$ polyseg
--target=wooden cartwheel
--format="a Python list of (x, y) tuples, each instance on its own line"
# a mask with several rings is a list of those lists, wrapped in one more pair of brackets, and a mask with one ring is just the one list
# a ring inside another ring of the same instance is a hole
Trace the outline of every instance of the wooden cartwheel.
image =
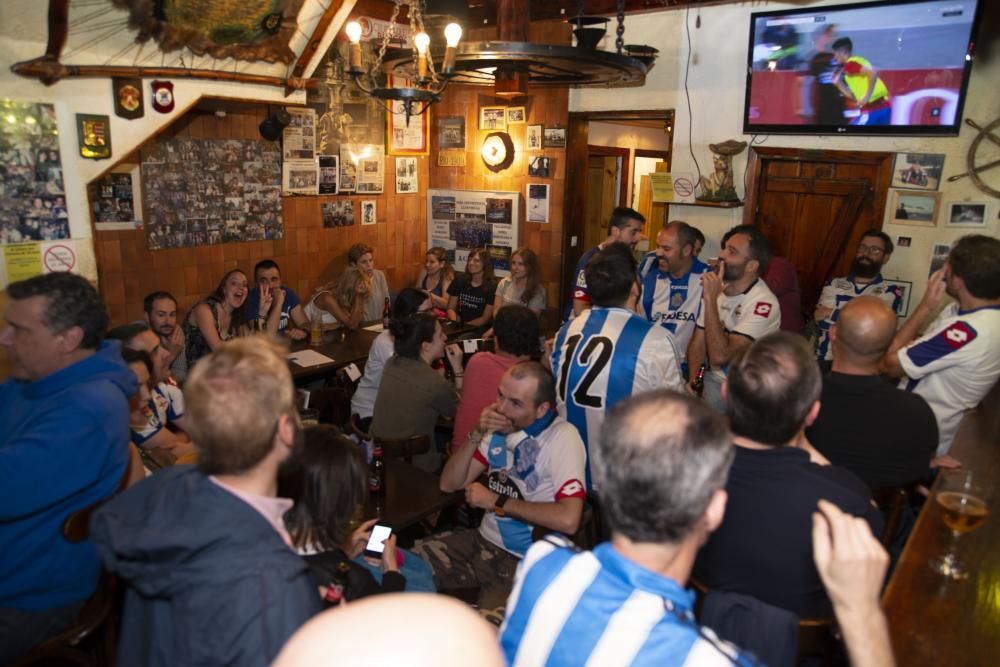
[(985, 172), (1000, 166), (1000, 158), (977, 167), (976, 156), (981, 143), (985, 139), (1000, 147), (1000, 138), (993, 132), (1000, 127), (1000, 117), (983, 127), (971, 119), (966, 118), (965, 123), (979, 131), (978, 135), (974, 138), (968, 150), (966, 164), (969, 171), (947, 178), (950, 183), (968, 176), (980, 190), (996, 198), (1000, 198), (1000, 190), (990, 186), (983, 180), (982, 176)]

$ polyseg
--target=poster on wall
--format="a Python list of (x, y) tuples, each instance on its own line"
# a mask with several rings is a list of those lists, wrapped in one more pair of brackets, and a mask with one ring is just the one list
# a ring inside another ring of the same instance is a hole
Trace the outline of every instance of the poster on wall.
[(282, 195), (318, 195), (319, 175), (317, 163), (313, 160), (283, 160), (282, 167)]
[(395, 157), (396, 187), (396, 194), (412, 194), (418, 192), (418, 182), (417, 159), (412, 157)]
[(509, 254), (518, 246), (520, 238), (520, 194), (516, 192), (502, 192), (430, 189), (428, 193), (428, 247), (444, 247), (448, 253), (449, 259), (457, 271), (463, 271), (470, 250), (486, 247), (490, 250), (496, 275), (509, 276)]
[(354, 192), (366, 194), (382, 194), (384, 186), (384, 172), (385, 152), (383, 146), (375, 144), (342, 144), (341, 149), (340, 161), (341, 169), (340, 192)]
[(278, 239), (283, 237), (281, 201), (281, 154), (272, 143), (259, 140), (201, 140), (179, 138), (154, 142), (143, 149), (141, 153), (143, 212), (148, 248), (152, 250), (245, 241)]
[(322, 155), (317, 157), (319, 172), (319, 180), (318, 193), (321, 195), (336, 195), (339, 191), (339, 156), (330, 156)]
[(0, 167), (3, 171), (3, 177), (0, 181), (0, 245), (45, 240), (69, 238), (70, 232), (64, 189), (55, 111), (53, 105), (26, 103), (4, 100), (2, 104), (3, 121), (0, 125)]
[[(386, 117), (387, 129), (386, 145), (388, 155), (425, 155), (429, 153), (430, 109), (419, 115), (407, 115), (405, 104), (400, 101), (392, 101), (390, 111)], [(409, 88), (414, 84), (407, 78), (395, 78), (390, 75), (388, 79), (388, 87), (394, 87), (397, 83), (400, 87)]]
[(528, 222), (549, 223), (549, 184), (527, 184), (527, 214), (526, 218)]
[(286, 109), (290, 117), (289, 125), (283, 129), (282, 134), (283, 160), (314, 160), (316, 145), (316, 112), (312, 109)]

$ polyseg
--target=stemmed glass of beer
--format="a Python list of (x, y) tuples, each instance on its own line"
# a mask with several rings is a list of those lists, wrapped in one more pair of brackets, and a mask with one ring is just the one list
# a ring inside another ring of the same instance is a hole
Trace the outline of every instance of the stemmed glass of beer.
[(952, 579), (964, 579), (968, 577), (969, 572), (965, 564), (961, 562), (955, 552), (957, 541), (961, 534), (973, 531), (982, 525), (987, 519), (988, 509), (981, 481), (970, 469), (943, 473), (939, 482), (935, 499), (938, 504), (943, 522), (951, 530), (952, 536), (947, 552), (930, 560), (931, 568), (943, 575)]

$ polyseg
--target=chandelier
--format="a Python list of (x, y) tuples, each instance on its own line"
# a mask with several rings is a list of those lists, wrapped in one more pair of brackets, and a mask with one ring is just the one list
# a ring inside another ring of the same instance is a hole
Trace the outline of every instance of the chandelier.
[[(347, 24), (345, 31), (350, 42), (349, 75), (360, 90), (387, 104), (391, 113), (394, 101), (402, 104), (408, 127), (411, 116), (424, 114), (434, 103), (439, 101), (454, 73), (456, 50), (462, 35), (462, 27), (456, 23), (449, 23), (444, 30), (446, 45), (440, 73), (436, 71), (430, 51), (430, 38), (424, 30), (423, 17), (419, 1), (394, 0), (394, 7), (389, 21), (390, 25), (385, 31), (376, 58), (367, 71), (363, 66), (360, 40), (363, 28), (356, 20)], [(407, 5), (413, 45), (411, 57), (415, 78), (411, 78), (412, 85), (405, 87), (382, 86), (381, 81), (383, 61), (390, 42), (396, 33), (397, 19), (402, 5)]]

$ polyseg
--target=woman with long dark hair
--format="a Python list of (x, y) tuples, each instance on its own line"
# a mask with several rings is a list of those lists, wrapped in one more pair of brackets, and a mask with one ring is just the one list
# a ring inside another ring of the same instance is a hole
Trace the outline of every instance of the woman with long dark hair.
[(537, 315), (541, 315), (546, 306), (546, 294), (540, 283), (540, 274), (537, 255), (529, 247), (521, 247), (514, 251), (511, 258), (510, 276), (502, 279), (497, 287), (494, 303), (493, 313), (494, 317), (499, 309), (504, 306), (514, 304), (526, 306)]
[[(189, 370), (202, 357), (219, 348), (225, 341), (237, 336), (248, 334), (250, 330), (245, 311), (245, 304), (249, 289), (249, 283), (246, 275), (240, 269), (233, 269), (226, 273), (213, 293), (194, 307), (184, 322), (183, 329), (185, 337), (185, 354)], [(260, 300), (260, 307), (263, 312), (270, 308), (272, 296)]]
[(448, 259), (447, 252), (443, 247), (433, 247), (428, 250), (423, 273), (415, 286), (420, 289), (431, 299), (435, 307), (443, 311), (447, 310), (449, 302), (448, 289), (455, 277), (454, 269)]
[(456, 277), (448, 289), (449, 298), (448, 311), (448, 319), (460, 321), (476, 327), (481, 331), (486, 331), (492, 320), (493, 307), (496, 289), (496, 282), (493, 269), (492, 259), (487, 249), (475, 249), (469, 253), (464, 274)]

